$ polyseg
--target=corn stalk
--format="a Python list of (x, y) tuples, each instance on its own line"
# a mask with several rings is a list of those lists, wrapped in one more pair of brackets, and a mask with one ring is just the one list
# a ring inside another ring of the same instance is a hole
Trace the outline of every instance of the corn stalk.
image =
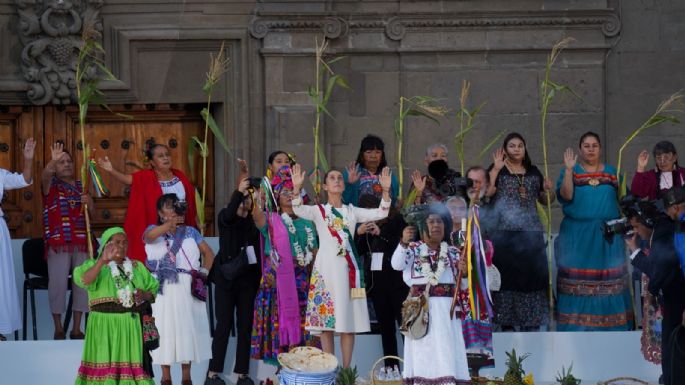
[[(93, 20), (85, 20), (80, 43), (78, 50), (78, 59), (76, 64), (75, 77), (76, 96), (79, 109), (78, 117), (79, 121), (80, 138), (83, 148), (82, 154), (83, 156), (81, 168), (81, 180), (85, 190), (88, 190), (88, 166), (90, 154), (90, 146), (86, 143), (85, 126), (88, 109), (91, 104), (99, 105), (111, 111), (105, 101), (104, 93), (97, 88), (101, 80), (118, 80), (107, 67), (104, 61), (105, 50), (99, 42), (102, 35), (95, 29)], [(86, 222), (87, 244), (89, 257), (93, 259), (94, 253), (92, 239), (92, 234), (88, 209), (88, 203), (83, 203), (83, 210)], [(121, 117), (132, 118), (127, 115), (117, 113)]]
[(622, 197), (627, 194), (627, 187), (626, 182), (627, 178), (621, 172), (622, 153), (631, 141), (646, 129), (668, 122), (676, 124), (680, 123), (680, 120), (672, 113), (681, 113), (685, 112), (680, 108), (673, 109), (672, 106), (679, 104), (682, 106), (685, 99), (685, 95), (683, 95), (682, 90), (673, 94), (667, 99), (661, 102), (654, 113), (638, 128), (634, 131), (630, 135), (619, 149), (617, 167), (617, 176), (619, 179), (620, 186), (619, 191), (619, 196)]
[[(456, 114), (456, 116), (459, 122), (459, 132), (454, 137), (454, 141), (456, 152), (460, 162), (460, 166), (461, 174), (464, 175), (465, 171), (465, 163), (464, 146), (466, 134), (473, 129), (475, 125), (474, 121), (477, 115), (488, 102), (485, 101), (476, 106), (472, 111), (467, 108), (467, 102), (470, 90), (470, 82), (463, 79), (459, 102), (460, 107)], [(488, 146), (484, 151), (487, 151)], [(490, 147), (493, 142), (491, 142)]]
[(318, 38), (315, 38), (316, 53), (315, 56), (316, 63), (315, 80), (315, 84), (308, 89), (308, 94), (315, 107), (315, 123), (313, 128), (314, 150), (314, 166), (310, 176), (310, 180), (313, 186), (315, 196), (318, 200), (321, 189), (322, 181), (322, 173), (326, 173), (329, 169), (329, 164), (326, 158), (324, 150), (321, 144), (321, 128), (322, 119), (324, 114), (334, 119), (328, 110), (327, 106), (333, 91), (337, 86), (349, 89), (348, 83), (341, 75), (335, 74), (331, 67), (335, 63), (344, 58), (341, 55), (326, 61), (325, 53), (328, 46), (328, 42), (324, 37), (319, 45)]
[[(557, 93), (569, 92), (578, 97), (568, 86), (556, 83), (551, 80), (551, 74), (552, 68), (564, 48), (565, 48), (575, 39), (568, 37), (561, 40), (555, 44), (547, 58), (545, 70), (545, 76), (541, 84), (542, 107), (541, 114), (541, 123), (544, 171), (545, 179), (549, 179), (546, 133), (547, 123), (547, 118), (550, 106)], [(551, 238), (551, 226), (552, 222), (551, 207), (551, 193), (547, 189), (546, 196), (547, 200), (546, 207), (546, 213), (538, 207), (538, 211), (542, 220), (546, 226), (547, 255), (548, 261), (548, 274), (549, 278), (548, 287), (548, 291), (550, 311), (550, 315), (554, 320), (554, 302), (552, 282), (552, 262), (553, 244)]]
[(443, 116), (448, 112), (446, 108), (439, 104), (437, 99), (429, 96), (415, 96), (408, 98), (401, 96), (399, 100), (399, 112), (394, 125), (396, 138), (398, 143), (397, 156), (398, 177), (399, 187), (398, 197), (401, 202), (403, 195), (403, 183), (404, 179), (402, 154), (403, 152), (404, 126), (405, 119), (409, 116), (419, 116), (427, 118), (439, 125), (440, 123), (437, 118)]
[(216, 122), (210, 111), (212, 99), (212, 95), (215, 87), (224, 74), (229, 70), (230, 59), (225, 56), (224, 42), (216, 56), (210, 52), (210, 58), (209, 69), (206, 74), (205, 82), (202, 88), (207, 97), (207, 103), (206, 107), (202, 109), (201, 114), (205, 123), (203, 141), (196, 136), (191, 137), (188, 149), (188, 159), (191, 172), (194, 178), (194, 165), (196, 146), (199, 150), (199, 153), (202, 159), (202, 187), (200, 192), (195, 188), (197, 216), (197, 223), (203, 236), (206, 229), (206, 214), (205, 209), (206, 205), (207, 181), (207, 162), (209, 154), (208, 142), (210, 129), (225, 151), (231, 154), (232, 152), (228, 145), (223, 133)]

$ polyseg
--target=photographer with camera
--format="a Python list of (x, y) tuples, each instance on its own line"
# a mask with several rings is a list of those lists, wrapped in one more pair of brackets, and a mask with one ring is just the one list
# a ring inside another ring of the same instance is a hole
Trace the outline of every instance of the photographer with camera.
[(489, 167), (490, 183), (486, 195), (492, 197), (492, 231), (489, 235), (495, 250), (493, 262), (501, 274), (501, 290), (492, 294), (495, 311), (495, 323), (499, 324), (503, 331), (513, 331), (516, 326), (522, 331), (535, 331), (549, 322), (549, 310), (547, 293), (548, 283), (548, 275), (546, 249), (542, 224), (537, 213), (536, 202), (546, 203), (547, 193), (552, 187), (550, 180), (544, 179), (540, 171), (532, 163), (527, 151), (523, 137), (517, 133), (510, 133), (505, 139), (501, 148), (497, 150), (493, 156), (494, 163)]
[[(649, 278), (647, 288), (652, 295), (657, 297), (663, 316), (662, 324), (661, 347), (663, 380), (666, 385), (685, 384), (685, 356), (682, 351), (685, 346), (685, 333), (680, 326), (685, 305), (685, 282), (674, 244), (674, 222), (660, 214), (656, 202), (640, 201), (627, 205), (623, 200), (622, 207), (635, 233), (625, 241), (629, 249), (632, 265), (639, 269)], [(677, 219), (685, 210), (679, 208), (685, 200), (685, 191), (678, 188), (667, 191), (664, 197), (664, 205), (671, 219)], [(647, 242), (646, 248), (639, 248), (637, 237)]]
[(252, 324), (253, 320), (254, 302), (259, 286), (261, 274), (260, 265), (260, 239), (259, 232), (250, 213), (254, 208), (254, 196), (258, 193), (261, 178), (248, 178), (248, 167), (245, 160), (239, 160), (238, 187), (233, 193), (227, 206), (220, 211), (217, 219), (219, 231), (219, 248), (213, 268), (210, 272), (210, 277), (215, 286), (215, 312), (217, 320), (212, 346), (212, 358), (209, 363), (206, 385), (225, 385), (224, 380), (219, 376), (223, 371), (230, 332), (236, 326), (237, 343), (236, 347), (234, 372), (239, 376), (236, 385), (254, 385), (249, 375)]
[[(444, 144), (437, 143), (427, 147), (424, 162), (427, 168), (428, 175), (421, 175), (420, 170), (415, 170), (411, 176), (413, 184), (412, 189), (415, 193), (414, 204), (431, 204), (445, 202), (449, 197), (458, 196), (468, 199), (466, 190), (474, 184), (471, 180), (462, 177), (460, 173), (450, 168), (447, 162), (447, 157), (448, 153), (447, 148)], [(414, 192), (410, 192), (410, 197)]]

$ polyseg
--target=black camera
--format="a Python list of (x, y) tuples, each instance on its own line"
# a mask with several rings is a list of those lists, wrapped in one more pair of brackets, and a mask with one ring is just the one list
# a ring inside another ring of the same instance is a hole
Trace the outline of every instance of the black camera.
[(431, 162), (428, 166), (428, 174), (435, 182), (435, 189), (441, 196), (460, 196), (466, 198), (467, 196), (467, 189), (473, 186), (473, 180), (465, 177), (462, 177), (460, 173), (452, 169), (450, 169), (446, 161), (439, 159)]
[(262, 182), (262, 178), (258, 177), (251, 177), (249, 178), (248, 179), (249, 183), (249, 187), (247, 188), (255, 190), (260, 188)]
[(624, 218), (615, 219), (607, 221), (601, 224), (601, 228), (602, 234), (604, 238), (607, 242), (612, 243), (615, 235), (619, 235), (625, 238), (632, 236), (634, 230), (627, 217), (622, 217)]
[(182, 201), (178, 200), (173, 206), (174, 212), (179, 216), (183, 216), (185, 215), (187, 211), (188, 205), (186, 201)]
[(631, 236), (634, 232), (633, 226), (629, 223), (629, 218), (636, 218), (638, 221), (651, 228), (655, 226), (656, 222), (663, 214), (663, 202), (660, 200), (652, 201), (642, 200), (638, 197), (631, 195), (627, 195), (619, 201), (619, 206), (624, 217), (623, 218), (611, 220), (603, 223), (601, 227), (604, 238), (610, 243), (613, 239), (614, 235), (619, 235), (625, 238)]

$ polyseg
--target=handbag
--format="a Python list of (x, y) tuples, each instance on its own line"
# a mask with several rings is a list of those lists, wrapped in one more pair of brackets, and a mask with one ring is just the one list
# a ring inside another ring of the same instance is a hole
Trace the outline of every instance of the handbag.
[(204, 302), (206, 302), (208, 295), (208, 288), (206, 284), (206, 276), (197, 270), (194, 269), (190, 271), (191, 279), (191, 295), (195, 298)]
[(400, 329), (401, 333), (409, 338), (417, 340), (422, 338), (427, 334), (429, 325), (429, 304), (428, 304), (430, 284), (428, 283), (423, 294), (412, 296), (411, 292), (402, 304)]
[(226, 262), (220, 265), (219, 268), (222, 275), (225, 279), (230, 281), (235, 279), (247, 272), (249, 265), (246, 247), (242, 247), (238, 256), (231, 258)]
[(192, 264), (189, 260), (184, 250), (181, 248), (183, 255), (191, 269), (189, 273), (191, 277), (191, 282), (190, 289), (191, 295), (195, 298), (204, 302), (206, 302), (208, 295), (208, 288), (206, 282), (208, 277), (192, 267)]
[(155, 319), (152, 314), (152, 308), (150, 302), (145, 302), (142, 306), (140, 310), (141, 324), (143, 341), (143, 345), (146, 350), (151, 351), (157, 349), (159, 346), (159, 334), (158, 330), (156, 326)]

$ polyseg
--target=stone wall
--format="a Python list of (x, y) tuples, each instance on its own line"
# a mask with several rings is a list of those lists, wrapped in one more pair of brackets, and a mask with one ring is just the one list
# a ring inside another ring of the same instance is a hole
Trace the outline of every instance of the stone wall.
[[(486, 100), (473, 133), (468, 136), (467, 164), (490, 164), (490, 154), (478, 159), (481, 149), (499, 132), (519, 131), (526, 137), (533, 162), (542, 165), (540, 130), (540, 85), (547, 55), (555, 42), (568, 35), (576, 40), (564, 51), (551, 77), (557, 82), (569, 85), (580, 97), (560, 96), (554, 101), (549, 118), (548, 135), (550, 174), (556, 180), (565, 146), (575, 147), (580, 134), (588, 130), (600, 131), (605, 141), (606, 159), (615, 165), (618, 148), (626, 137), (649, 116), (661, 100), (685, 85), (682, 61), (685, 56), (685, 5), (678, 1), (636, 0), (554, 0), (408, 1), (388, 0), (292, 1), (177, 1), (167, 2), (115, 0), (104, 2), (100, 11), (107, 61), (120, 81), (103, 85), (111, 104), (205, 103), (201, 88), (209, 57), (225, 41), (233, 65), (215, 96), (214, 110), (239, 157), (248, 158), (255, 175), (264, 168), (266, 155), (274, 149), (293, 151), (307, 168), (312, 167), (312, 131), (314, 111), (306, 90), (314, 81), (314, 40), (325, 36), (330, 40), (329, 54), (345, 56), (332, 68), (348, 80), (351, 90), (335, 90), (328, 109), (335, 119), (325, 119), (323, 133), (327, 156), (334, 167), (343, 167), (355, 158), (361, 137), (373, 132), (385, 139), (391, 166), (395, 164), (396, 145), (393, 128), (400, 96), (429, 95), (440, 98), (453, 112), (438, 125), (421, 117), (407, 120), (405, 164), (408, 170), (421, 166), (425, 146), (442, 141), (450, 146), (452, 165), (457, 165), (452, 144), (458, 125), (453, 117), (463, 79), (471, 82), (471, 107)], [(21, 64), (22, 46), (17, 8), (24, 0), (0, 0), (0, 104), (23, 105), (30, 103)], [(637, 151), (668, 135), (678, 145), (685, 144), (676, 127), (663, 126), (642, 137), (626, 150), (624, 165), (633, 170)], [(226, 157), (217, 156), (217, 187), (218, 207), (234, 186), (235, 164)]]

